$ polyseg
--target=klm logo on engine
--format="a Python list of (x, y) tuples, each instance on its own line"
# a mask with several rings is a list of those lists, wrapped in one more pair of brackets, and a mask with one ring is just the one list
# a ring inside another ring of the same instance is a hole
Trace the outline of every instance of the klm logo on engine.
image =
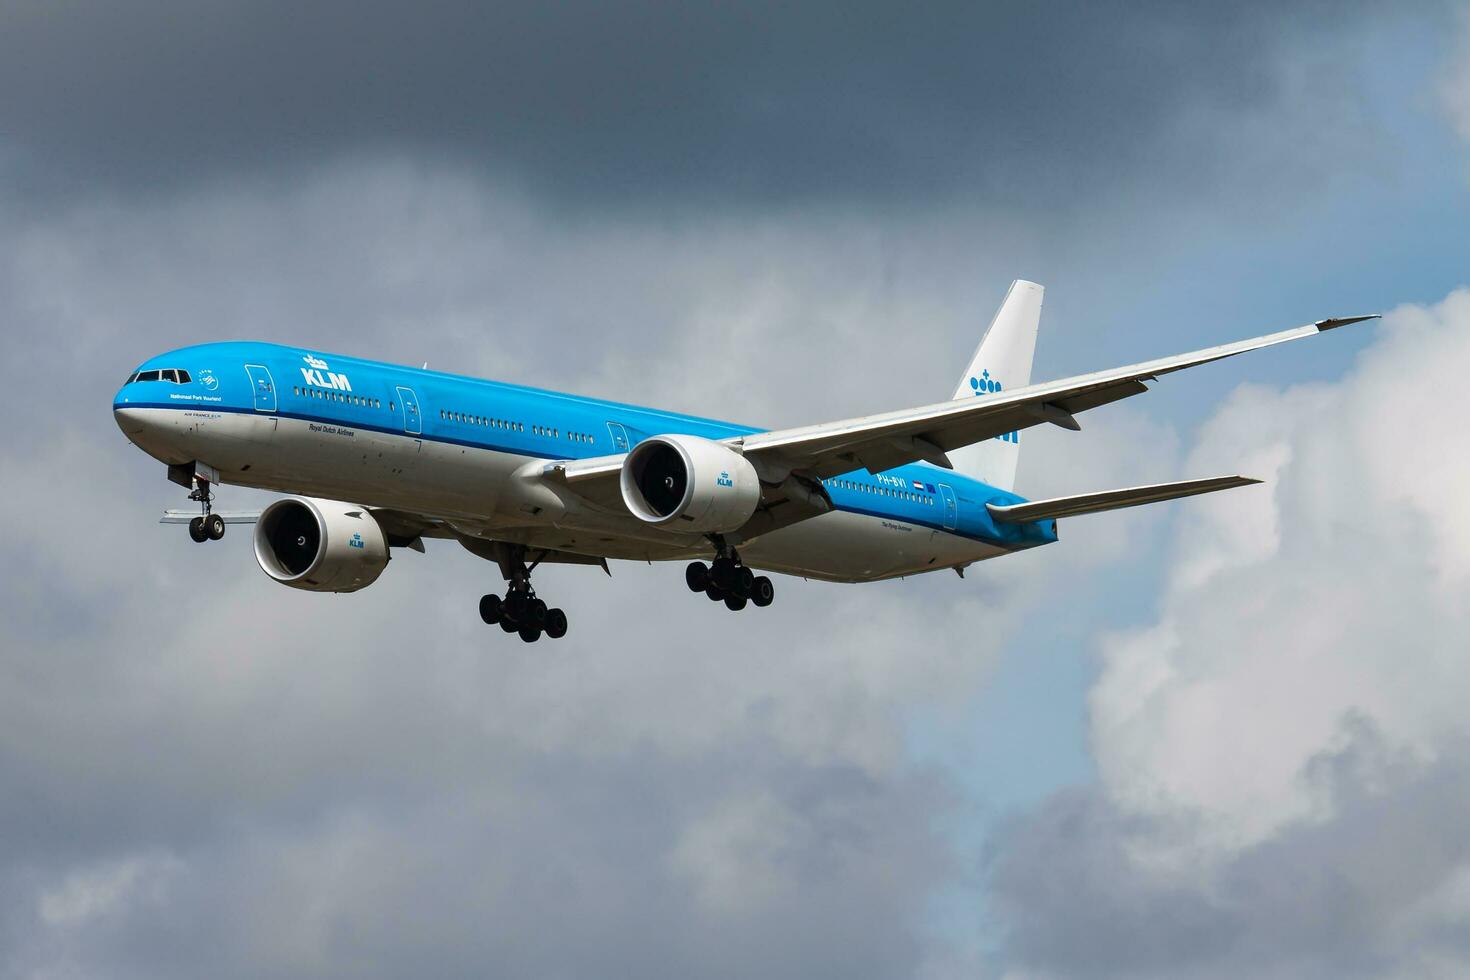
[(354, 533), (348, 543), (350, 548), (365, 549), (365, 543), (360, 533)]
[(717, 485), (724, 487), (733, 487), (733, 481), (728, 472), (726, 471), (722, 471), (717, 478)]
[(305, 355), (303, 359), (309, 366), (301, 369), (302, 375), (307, 384), (321, 388), (350, 392), (352, 388), (348, 378), (343, 374), (339, 374), (329, 371), (327, 362), (311, 355)]
[[(969, 382), (975, 395), (981, 395), (1002, 392), (1003, 386), (998, 380), (991, 378), (987, 369), (983, 371), (981, 377), (970, 377)], [(1019, 432), (1012, 431), (992, 437), (999, 440), (1015, 444), (1019, 443)]]

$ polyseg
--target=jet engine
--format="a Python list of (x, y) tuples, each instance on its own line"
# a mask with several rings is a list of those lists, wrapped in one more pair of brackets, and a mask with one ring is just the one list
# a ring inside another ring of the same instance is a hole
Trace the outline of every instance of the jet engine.
[(389, 559), (388, 543), (382, 528), (366, 508), (344, 502), (293, 496), (273, 502), (260, 515), (253, 534), (255, 555), (260, 566), (271, 579), (291, 587), (316, 592), (352, 592), (370, 585), (380, 576)]
[(675, 434), (654, 436), (636, 445), (624, 461), (620, 477), (622, 498), (631, 512), (645, 522), (688, 533), (718, 533), (734, 531), (749, 521), (760, 500), (760, 484), (754, 468), (742, 455), (721, 444), (695, 436)]

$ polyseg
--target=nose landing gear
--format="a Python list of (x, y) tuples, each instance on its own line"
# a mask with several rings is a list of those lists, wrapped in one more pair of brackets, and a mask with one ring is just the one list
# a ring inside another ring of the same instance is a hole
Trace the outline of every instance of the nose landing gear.
[(517, 633), (525, 643), (536, 642), (543, 634), (552, 639), (560, 639), (567, 634), (568, 622), (565, 612), (559, 608), (548, 608), (545, 602), (538, 597), (530, 584), (530, 573), (539, 563), (539, 559), (527, 567), (524, 561), (525, 548), (517, 548), (514, 558), (501, 564), (510, 582), (505, 597), (488, 594), (480, 598), (479, 609), (481, 618), (488, 625), (499, 625), (505, 633)]
[[(191, 539), (198, 544), (209, 540), (219, 541), (224, 536), (226, 527), (224, 519), (220, 516), (212, 513), (212, 476), (217, 479), (217, 473), (211, 468), (196, 464), (192, 467), (170, 467), (170, 479), (191, 486), (189, 499), (200, 503), (202, 514), (190, 520), (188, 527)], [(188, 474), (188, 479), (178, 479), (184, 473)]]
[(750, 568), (744, 565), (735, 550), (727, 548), (722, 540), (716, 538), (717, 557), (708, 565), (697, 560), (686, 567), (686, 584), (692, 592), (702, 592), (712, 601), (722, 601), (730, 611), (740, 611), (750, 604), (760, 607), (769, 606), (774, 599), (774, 586), (768, 577), (755, 575)]

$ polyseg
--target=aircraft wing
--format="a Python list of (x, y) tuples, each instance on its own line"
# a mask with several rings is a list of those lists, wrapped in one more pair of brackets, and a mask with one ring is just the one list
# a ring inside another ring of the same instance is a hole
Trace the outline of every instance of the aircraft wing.
[[(762, 476), (796, 471), (822, 479), (863, 466), (874, 473), (921, 459), (952, 470), (946, 451), (977, 443), (999, 435), (1047, 422), (1071, 429), (1081, 429), (1074, 415), (1148, 390), (1146, 383), (1166, 374), (1254, 350), (1312, 336), (1348, 324), (1376, 318), (1377, 314), (1323, 320), (1288, 330), (1179, 355), (974, 398), (952, 400), (914, 408), (808, 426), (771, 431), (725, 440), (764, 470)], [(605, 457), (600, 466), (588, 466), (587, 478), (595, 476), (612, 462)], [(572, 479), (575, 469), (569, 466), (567, 476)]]

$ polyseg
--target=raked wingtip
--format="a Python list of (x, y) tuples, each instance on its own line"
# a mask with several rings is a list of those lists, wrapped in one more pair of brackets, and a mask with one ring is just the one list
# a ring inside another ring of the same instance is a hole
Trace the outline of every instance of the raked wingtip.
[(1379, 318), (1383, 315), (1375, 313), (1366, 315), (1330, 318), (1318, 321), (1315, 324), (1319, 331), (1325, 331), (1360, 322)]

